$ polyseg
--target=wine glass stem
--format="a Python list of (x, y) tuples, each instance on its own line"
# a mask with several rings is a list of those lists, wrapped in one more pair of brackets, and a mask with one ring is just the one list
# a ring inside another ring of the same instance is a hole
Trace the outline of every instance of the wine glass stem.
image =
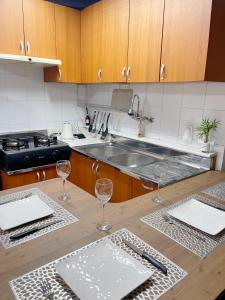
[(160, 198), (160, 185), (158, 181), (158, 188), (157, 195), (158, 193), (158, 198)]
[(66, 180), (64, 178), (63, 180), (63, 196), (67, 195), (66, 194), (65, 188), (65, 184)]
[(104, 207), (105, 209), (105, 204), (103, 204), (102, 208), (103, 206), (102, 213), (102, 223), (106, 222), (105, 221), (105, 212)]

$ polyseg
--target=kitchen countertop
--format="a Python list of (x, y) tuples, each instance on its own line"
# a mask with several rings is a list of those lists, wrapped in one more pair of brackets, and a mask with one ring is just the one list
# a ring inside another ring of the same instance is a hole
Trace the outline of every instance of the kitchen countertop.
[[(155, 196), (155, 191), (140, 197), (121, 203), (109, 203), (106, 207), (106, 218), (112, 222), (113, 227), (110, 233), (125, 227), (187, 271), (190, 274), (180, 282), (172, 289), (162, 296), (161, 299), (169, 299), (188, 300), (192, 299), (205, 300), (214, 299), (224, 290), (225, 274), (225, 244), (218, 247), (204, 259), (197, 256), (158, 231), (141, 222), (139, 218), (158, 208), (157, 204), (150, 200)], [(102, 212), (100, 203), (92, 196), (71, 183), (67, 183), (67, 188), (70, 193), (72, 198), (70, 203), (59, 203), (80, 219), (79, 222), (77, 222), (10, 249), (6, 250), (0, 245), (0, 300), (12, 300), (14, 297), (7, 282), (16, 277), (43, 265), (100, 238), (105, 235), (97, 231), (96, 227), (96, 223), (100, 220)], [(221, 173), (212, 171), (172, 185), (162, 189), (162, 195), (165, 200), (164, 204), (167, 205), (199, 191), (222, 180), (225, 180), (225, 173)], [(53, 179), (28, 186), (0, 192), (0, 196), (6, 194), (33, 187), (37, 187), (57, 201), (57, 197), (62, 189), (60, 179)]]

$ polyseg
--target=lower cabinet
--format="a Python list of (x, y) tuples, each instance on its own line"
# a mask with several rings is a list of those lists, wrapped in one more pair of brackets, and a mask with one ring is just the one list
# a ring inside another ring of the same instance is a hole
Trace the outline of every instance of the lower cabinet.
[(113, 194), (111, 202), (122, 202), (149, 192), (154, 189), (154, 186), (150, 184), (145, 184), (140, 181), (129, 176), (121, 172), (116, 168), (102, 162), (100, 162), (85, 156), (77, 152), (73, 151), (71, 155), (71, 164), (72, 170), (69, 179), (71, 182), (93, 195), (95, 195), (95, 183), (98, 178), (110, 178), (113, 182)]
[(149, 183), (133, 178), (132, 179), (131, 197), (134, 198), (150, 192), (155, 190), (156, 188), (157, 190), (157, 186), (148, 182)]
[(100, 162), (97, 163), (96, 172), (97, 178), (108, 178), (112, 180), (113, 184), (113, 195), (111, 199), (111, 202), (120, 202), (125, 201), (131, 199), (131, 177), (121, 172), (115, 168), (107, 164)]
[(94, 187), (96, 179), (96, 175), (93, 168), (96, 161), (92, 159), (78, 153), (74, 151), (73, 150), (70, 157), (71, 167), (71, 173), (69, 177), (69, 181), (70, 181), (84, 190), (93, 195), (94, 195)]
[(2, 188), (3, 190), (17, 187), (42, 181), (55, 178), (57, 177), (56, 171), (56, 167), (49, 167), (51, 168), (42, 169), (20, 174), (11, 175), (7, 175), (5, 172), (1, 171), (1, 182)]

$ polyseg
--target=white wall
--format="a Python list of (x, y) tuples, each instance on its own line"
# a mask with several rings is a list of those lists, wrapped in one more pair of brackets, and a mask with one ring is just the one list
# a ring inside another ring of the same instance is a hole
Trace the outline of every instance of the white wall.
[(16, 63), (0, 63), (0, 132), (20, 131), (38, 129), (60, 129), (64, 121), (70, 121), (74, 122), (80, 119), (80, 111), (76, 104), (77, 98), (77, 85), (67, 84), (44, 83), (43, 78), (43, 69), (41, 68), (28, 65)]
[[(201, 121), (202, 117), (216, 118), (222, 122), (215, 134), (215, 140), (218, 145), (225, 146), (225, 83), (208, 83), (190, 83), (168, 84), (164, 83), (158, 84), (131, 84), (130, 87), (139, 95), (144, 106), (146, 115), (154, 117), (154, 124), (146, 123), (146, 136), (161, 139), (173, 140), (182, 143), (182, 138), (184, 127), (190, 124), (196, 127)], [(106, 84), (104, 85), (88, 85), (86, 94), (81, 96), (91, 103), (95, 103), (109, 105), (111, 100), (112, 90), (120, 85), (112, 84)], [(137, 133), (137, 122), (133, 120), (125, 113), (114, 113), (113, 127), (121, 131), (131, 133)], [(198, 138), (195, 133), (194, 142), (197, 143)]]

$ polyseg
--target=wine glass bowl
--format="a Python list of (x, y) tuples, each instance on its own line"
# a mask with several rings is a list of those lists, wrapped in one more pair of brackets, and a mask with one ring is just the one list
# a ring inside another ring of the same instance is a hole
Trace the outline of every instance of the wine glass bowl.
[(59, 199), (63, 201), (68, 201), (70, 199), (70, 195), (65, 191), (65, 186), (66, 178), (70, 175), (71, 171), (71, 165), (69, 160), (59, 160), (61, 161), (57, 161), (56, 166), (56, 171), (58, 176), (62, 179), (63, 183), (63, 190), (62, 195), (59, 196)]
[(104, 209), (106, 204), (108, 203), (112, 196), (113, 192), (113, 182), (109, 179), (105, 178), (101, 178), (96, 181), (95, 188), (95, 192), (97, 199), (102, 203), (103, 211), (102, 222), (97, 224), (97, 229), (102, 231), (106, 231), (112, 228), (112, 226), (109, 222), (105, 220), (104, 215)]

